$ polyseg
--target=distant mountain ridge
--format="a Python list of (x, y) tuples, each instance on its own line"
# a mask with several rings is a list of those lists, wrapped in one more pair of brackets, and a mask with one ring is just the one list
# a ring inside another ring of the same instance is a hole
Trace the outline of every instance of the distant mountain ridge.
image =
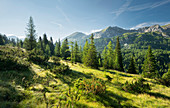
[[(108, 38), (113, 39), (113, 37), (118, 36), (123, 36), (128, 33), (131, 33), (129, 34), (128, 35), (128, 40), (125, 41), (130, 41), (131, 39), (132, 38), (133, 38), (135, 32), (135, 36), (139, 36), (141, 32), (142, 33), (145, 33), (158, 32), (153, 35), (155, 35), (162, 36), (166, 38), (166, 37), (170, 37), (170, 24), (162, 26), (161, 26), (157, 24), (155, 25), (154, 25), (147, 27), (143, 27), (138, 29), (128, 30), (118, 27), (117, 26), (113, 27), (110, 26), (100, 31), (92, 33), (94, 34), (94, 38), (95, 40), (104, 39)], [(88, 40), (91, 35), (92, 34), (87, 35), (83, 33), (79, 32), (76, 32), (66, 37), (68, 40), (69, 41), (73, 41), (73, 42), (77, 41), (79, 45), (82, 45), (83, 46), (87, 38)], [(65, 39), (64, 37), (63, 41)]]

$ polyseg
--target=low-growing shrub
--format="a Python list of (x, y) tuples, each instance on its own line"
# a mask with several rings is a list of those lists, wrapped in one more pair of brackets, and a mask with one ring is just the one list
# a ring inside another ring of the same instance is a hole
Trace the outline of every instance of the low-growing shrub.
[(149, 90), (151, 90), (151, 88), (149, 84), (147, 83), (148, 84), (144, 84), (144, 79), (142, 78), (140, 78), (136, 80), (131, 82), (126, 81), (123, 85), (122, 88), (124, 91), (132, 93), (144, 93), (148, 91)]
[(164, 73), (162, 77), (157, 79), (156, 80), (160, 83), (167, 86), (170, 86), (170, 70), (166, 73)]
[(60, 66), (54, 65), (50, 68), (50, 71), (54, 73), (64, 73), (70, 70), (68, 65), (62, 64)]
[(81, 90), (83, 90), (85, 94), (87, 94), (91, 93), (95, 95), (104, 93), (106, 90), (106, 86), (104, 81), (100, 79), (93, 77), (92, 79), (88, 79), (84, 78), (83, 79), (81, 78), (76, 81), (74, 85), (75, 87)]

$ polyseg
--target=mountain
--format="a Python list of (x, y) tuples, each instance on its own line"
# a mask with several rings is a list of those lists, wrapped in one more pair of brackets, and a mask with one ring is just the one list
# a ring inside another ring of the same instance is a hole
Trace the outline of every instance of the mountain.
[[(136, 30), (128, 30), (115, 26), (117, 27), (112, 27), (110, 26), (98, 32), (94, 32), (94, 37), (97, 47), (97, 49), (103, 49), (103, 46), (107, 45), (109, 40), (113, 41), (113, 38), (117, 36), (124, 38), (124, 40), (120, 41), (124, 44), (123, 45), (127, 43), (133, 44), (135, 39), (142, 41), (143, 41), (142, 38), (145, 38), (145, 41), (148, 41), (149, 37), (151, 38), (155, 41), (157, 41), (160, 39), (156, 40), (154, 39), (156, 38), (151, 36), (159, 36), (161, 39), (163, 36), (163, 41), (165, 38), (166, 42), (168, 37), (169, 39), (170, 35), (170, 24), (162, 26), (161, 26), (157, 24), (155, 25), (154, 25), (147, 27), (140, 28)], [(89, 39), (90, 35), (87, 35), (83, 33), (79, 32), (76, 32), (66, 37), (68, 40), (69, 41), (73, 41), (73, 42), (77, 41), (79, 45), (83, 46), (85, 43), (86, 39)], [(148, 37), (146, 37), (147, 35)]]
[(17, 40), (17, 38), (23, 41), (24, 41), (24, 38), (19, 38), (16, 36), (8, 36), (8, 39), (12, 40), (10, 39), (15, 39), (16, 42)]

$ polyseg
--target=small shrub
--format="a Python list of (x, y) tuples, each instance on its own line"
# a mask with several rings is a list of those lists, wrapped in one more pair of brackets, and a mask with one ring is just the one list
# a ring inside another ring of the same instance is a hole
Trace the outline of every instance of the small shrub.
[(168, 72), (163, 74), (162, 78), (155, 79), (160, 83), (164, 85), (169, 86), (170, 86), (170, 71), (168, 71)]
[(126, 81), (124, 85), (123, 83), (122, 89), (127, 92), (136, 93), (144, 93), (148, 91), (149, 90), (151, 90), (151, 88), (149, 84), (147, 83), (148, 84), (144, 84), (144, 79), (142, 78), (140, 78), (135, 81), (130, 82)]
[(79, 79), (75, 82), (74, 86), (79, 89), (84, 91), (85, 94), (87, 94), (91, 93), (95, 95), (104, 93), (106, 91), (106, 87), (105, 82), (100, 79), (93, 77), (92, 79), (88, 79), (84, 78), (83, 79)]
[(55, 65), (52, 67), (51, 67), (50, 71), (54, 73), (62, 73), (66, 72), (70, 70), (68, 65), (62, 64), (59, 66), (55, 66)]

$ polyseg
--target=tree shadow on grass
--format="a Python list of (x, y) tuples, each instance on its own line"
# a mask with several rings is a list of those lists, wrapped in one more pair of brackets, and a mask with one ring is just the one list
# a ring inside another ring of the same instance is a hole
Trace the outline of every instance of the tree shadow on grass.
[(56, 78), (58, 78), (64, 83), (68, 84), (69, 86), (73, 86), (73, 81), (76, 81), (74, 80), (81, 78), (85, 78), (83, 77), (90, 79), (88, 78), (92, 78), (91, 77), (90, 73), (89, 75), (87, 75), (81, 72), (70, 70), (69, 71), (62, 73), (57, 73)]
[(125, 101), (130, 100), (128, 98), (118, 95), (109, 91), (106, 91), (106, 93), (98, 95), (97, 97), (96, 95), (96, 100), (102, 103), (102, 105), (103, 103), (105, 107), (109, 107), (120, 108), (128, 107), (132, 108), (136, 108), (136, 107), (129, 104), (127, 105), (121, 105), (122, 100), (123, 101)]
[(150, 96), (154, 96), (156, 98), (161, 98), (170, 100), (170, 97), (160, 93), (148, 92), (146, 93), (150, 95)]

